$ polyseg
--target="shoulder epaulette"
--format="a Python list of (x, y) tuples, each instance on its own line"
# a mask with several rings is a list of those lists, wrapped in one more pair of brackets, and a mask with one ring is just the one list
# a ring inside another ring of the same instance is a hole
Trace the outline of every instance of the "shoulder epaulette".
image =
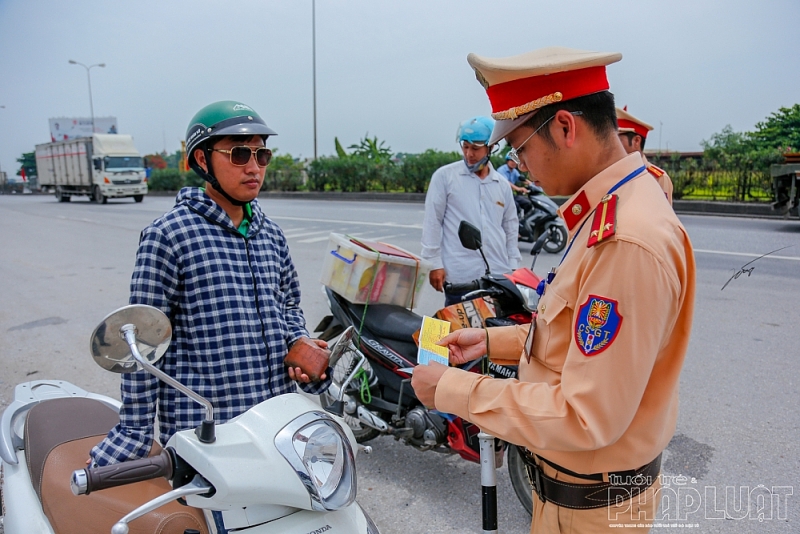
[(604, 196), (595, 211), (591, 227), (590, 236), (587, 243), (587, 247), (591, 247), (598, 244), (614, 235), (616, 231), (616, 219), (617, 195), (609, 194)]
[(651, 173), (654, 177), (659, 178), (665, 174), (666, 174), (666, 171), (654, 165), (648, 165), (647, 170), (647, 171)]

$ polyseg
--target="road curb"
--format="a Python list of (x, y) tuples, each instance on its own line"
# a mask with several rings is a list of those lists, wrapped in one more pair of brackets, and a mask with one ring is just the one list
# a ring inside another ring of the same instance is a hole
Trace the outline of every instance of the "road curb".
[[(772, 210), (771, 203), (680, 200), (674, 200), (673, 207), (677, 213), (696, 215), (708, 215), (781, 219), (786, 217)], [(268, 191), (259, 193), (259, 198), (266, 199), (292, 199), (338, 201), (372, 202), (424, 203), (425, 193), (396, 193), (362, 192), (288, 192)], [(148, 193), (153, 196), (175, 196), (177, 192), (156, 191)], [(566, 201), (568, 197), (552, 197), (559, 206)]]

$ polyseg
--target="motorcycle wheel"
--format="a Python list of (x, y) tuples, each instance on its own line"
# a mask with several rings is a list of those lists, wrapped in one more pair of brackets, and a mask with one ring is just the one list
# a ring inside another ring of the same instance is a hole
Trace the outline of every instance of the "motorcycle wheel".
[(560, 252), (565, 248), (568, 240), (568, 234), (566, 229), (563, 225), (555, 223), (551, 223), (543, 230), (548, 232), (551, 227), (555, 227), (556, 231), (556, 236), (550, 239), (544, 243), (543, 248), (546, 252), (553, 254)]
[(520, 502), (527, 512), (532, 515), (533, 507), (533, 489), (528, 478), (524, 463), (517, 447), (509, 444), (508, 451), (508, 468), (509, 474), (513, 488)]
[[(363, 443), (373, 439), (379, 435), (379, 431), (368, 426), (362, 424), (356, 416), (344, 413), (343, 418), (352, 431), (358, 443)], [(353, 360), (353, 355), (349, 352), (345, 352), (342, 356), (333, 366), (333, 373), (332, 380), (337, 386), (341, 385), (349, 373)], [(320, 394), (320, 401), (324, 409), (336, 400), (326, 391)], [(359, 392), (351, 386), (347, 390), (345, 394), (345, 399), (354, 397), (358, 398)], [(369, 363), (365, 363), (364, 370), (371, 374)], [(361, 404), (357, 399), (356, 404)]]

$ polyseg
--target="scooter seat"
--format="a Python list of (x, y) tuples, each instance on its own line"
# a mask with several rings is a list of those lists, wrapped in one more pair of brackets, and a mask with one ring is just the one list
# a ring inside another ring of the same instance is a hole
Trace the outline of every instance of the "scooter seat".
[(411, 311), (400, 306), (381, 304), (369, 304), (364, 316), (364, 306), (351, 304), (352, 310), (358, 319), (354, 324), (358, 327), (362, 316), (364, 320), (364, 326), (377, 336), (398, 341), (410, 342), (413, 334), (421, 328), (422, 322), (422, 317)]
[(100, 434), (104, 435), (119, 422), (118, 412), (106, 405), (94, 399), (65, 397), (43, 401), (30, 409), (27, 415), (24, 430), (24, 443), (25, 455), (32, 485), (41, 501), (41, 480), (45, 461), (52, 450), (59, 445), (66, 442)]
[[(99, 401), (85, 398), (61, 398), (44, 401), (31, 408), (26, 418), (24, 444), (31, 481), (42, 504), (42, 508), (56, 534), (83, 534), (89, 532), (109, 532), (115, 522), (142, 504), (171, 490), (170, 484), (164, 479), (151, 480), (77, 496), (71, 493), (70, 480), (73, 470), (85, 468), (91, 448), (102, 440), (108, 432), (119, 420), (116, 412)], [(130, 525), (130, 533), (183, 534), (186, 529), (196, 529), (204, 534), (208, 533), (202, 511), (180, 505), (176, 501), (133, 521)], [(158, 454), (161, 448), (155, 443), (151, 454)]]
[[(128, 485), (102, 490), (86, 495), (75, 496), (71, 491), (69, 481), (73, 471), (84, 467), (90, 450), (106, 435), (102, 434), (62, 444), (53, 450), (46, 461), (42, 483), (42, 507), (56, 534), (78, 534), (110, 532), (113, 525), (124, 516), (145, 503), (166, 493), (172, 489), (169, 483), (163, 478), (144, 481)], [(209, 533), (202, 510), (182, 505), (173, 501), (128, 523), (130, 534), (183, 534), (193, 528), (203, 534)], [(152, 453), (158, 454), (162, 448), (155, 444)]]

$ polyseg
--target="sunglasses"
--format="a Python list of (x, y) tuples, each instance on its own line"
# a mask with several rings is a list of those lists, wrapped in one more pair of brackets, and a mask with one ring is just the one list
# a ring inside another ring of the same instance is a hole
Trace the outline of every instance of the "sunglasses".
[[(516, 148), (512, 148), (507, 155), (515, 164), (520, 165), (521, 163), (519, 156), (520, 151), (526, 143), (551, 121), (555, 115), (553, 115), (547, 119), (529, 136)], [(582, 111), (574, 111), (570, 113), (574, 116), (578, 116), (582, 115)]]
[(272, 151), (264, 147), (254, 148), (247, 146), (236, 146), (229, 150), (212, 148), (211, 150), (229, 155), (231, 164), (238, 166), (244, 166), (248, 164), (253, 155), (256, 162), (259, 167), (267, 167), (272, 159)]

